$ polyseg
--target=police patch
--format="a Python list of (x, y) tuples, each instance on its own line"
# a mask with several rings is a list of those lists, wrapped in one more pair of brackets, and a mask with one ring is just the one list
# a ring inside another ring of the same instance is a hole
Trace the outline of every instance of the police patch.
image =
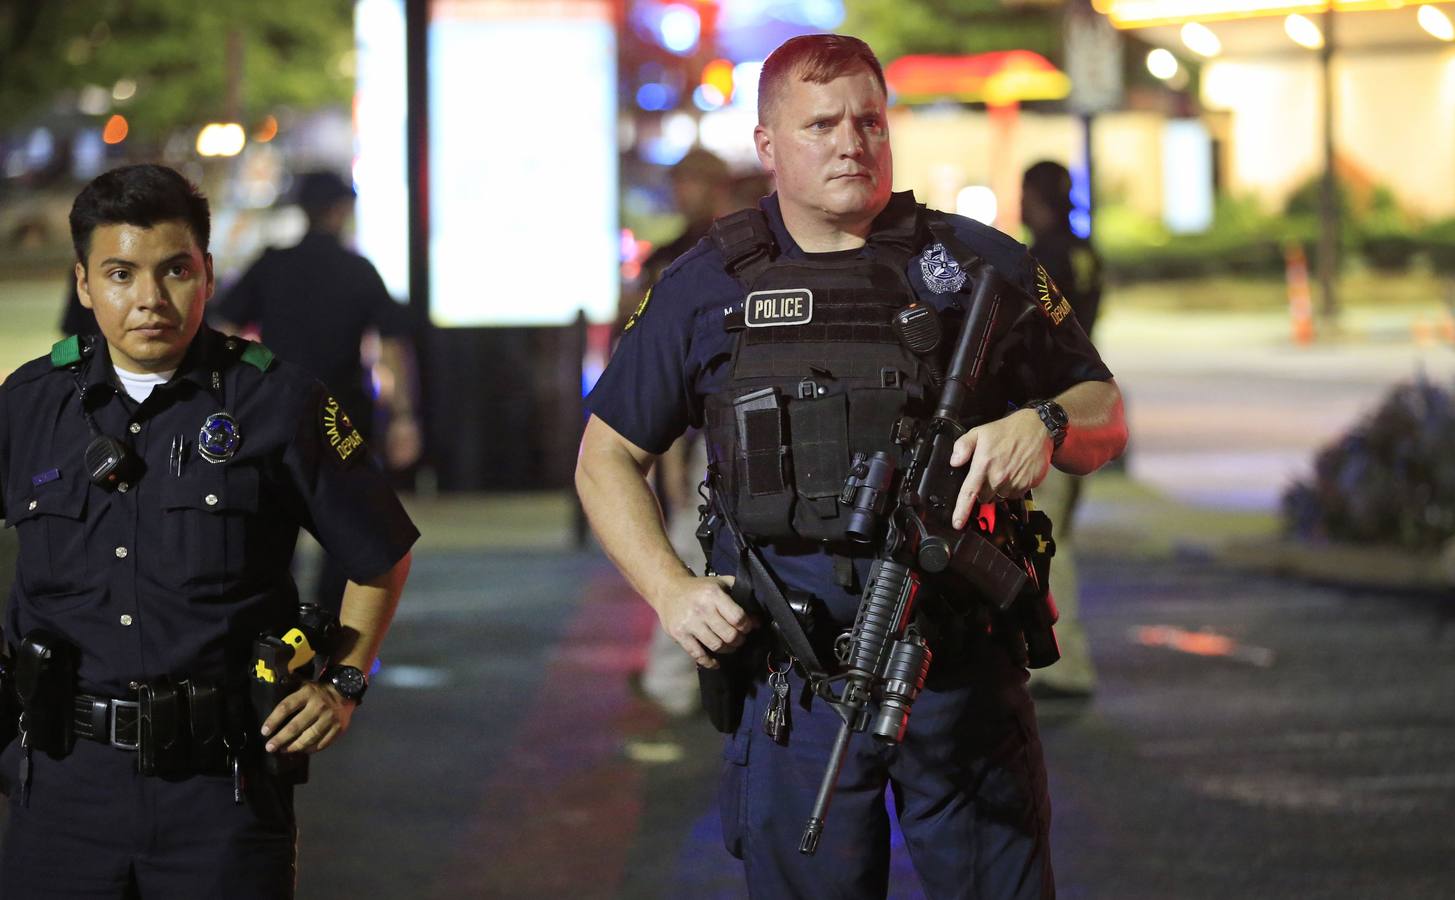
[(1053, 325), (1059, 326), (1072, 312), (1071, 304), (1062, 294), (1059, 288), (1051, 278), (1043, 266), (1037, 263), (1036, 272), (1036, 286), (1039, 300), (1044, 311)]
[(623, 333), (632, 329), (646, 309), (651, 296), (651, 290), (650, 287), (636, 308), (628, 318), (623, 327)]
[(920, 266), (927, 288), (936, 293), (945, 293), (958, 291), (965, 283), (967, 275), (961, 266), (941, 243), (936, 243), (926, 249), (920, 257)]
[(744, 322), (749, 327), (789, 326), (807, 324), (812, 320), (812, 292), (807, 288), (757, 291), (747, 295), (744, 307)]
[(334, 397), (328, 396), (323, 403), (320, 412), (320, 422), (323, 439), (336, 455), (339, 463), (348, 463), (361, 454), (364, 442), (362, 436), (354, 427), (350, 418)]

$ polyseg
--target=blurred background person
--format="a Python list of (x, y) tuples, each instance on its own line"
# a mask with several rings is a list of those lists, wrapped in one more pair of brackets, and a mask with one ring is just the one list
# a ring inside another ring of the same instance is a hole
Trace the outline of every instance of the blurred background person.
[[(708, 150), (692, 149), (668, 171), (674, 207), (685, 222), (679, 235), (655, 248), (643, 263), (641, 273), (633, 286), (623, 292), (622, 331), (631, 321), (629, 314), (643, 305), (649, 289), (672, 263), (706, 237), (714, 219), (735, 209), (734, 179), (726, 162)], [(682, 436), (658, 461), (653, 483), (661, 504), (670, 542), (678, 555), (700, 569), (704, 561), (696, 535), (699, 502), (698, 486), (706, 469), (706, 454), (700, 432), (692, 430)], [(659, 625), (655, 627), (648, 645), (645, 664), (637, 682), (644, 697), (672, 716), (686, 716), (701, 708), (696, 667)]]
[[(1071, 304), (1076, 319), (1089, 336), (1093, 331), (1099, 310), (1102, 288), (1101, 262), (1090, 241), (1075, 234), (1070, 226), (1072, 176), (1063, 164), (1043, 160), (1025, 170), (1022, 187), (1022, 220), (1032, 234), (1030, 250)], [(1086, 699), (1091, 696), (1096, 683), (1095, 667), (1079, 613), (1080, 603), (1074, 544), (1074, 518), (1084, 479), (1052, 467), (1034, 493), (1038, 506), (1047, 512), (1053, 523), (1057, 553), (1051, 570), (1051, 589), (1060, 614), (1055, 630), (1063, 654), (1053, 666), (1031, 670), (1031, 691), (1038, 698)]]
[[(343, 245), (342, 237), (352, 215), (355, 196), (352, 186), (331, 171), (314, 171), (299, 177), (294, 198), (308, 219), (307, 232), (297, 245), (284, 249), (268, 248), (221, 297), (214, 314), (215, 322), (224, 332), (257, 331), (260, 340), (281, 358), (301, 365), (327, 385), (368, 442), (374, 439), (381, 411), (376, 408), (376, 392), (388, 399), (382, 456), (390, 470), (404, 469), (416, 463), (421, 449), (420, 429), (414, 411), (414, 367), (407, 308), (393, 300), (372, 263)], [(316, 601), (326, 608), (337, 609), (346, 578), (336, 561), (326, 555), (315, 588)], [(377, 392), (363, 350), (367, 336), (379, 337), (378, 359), (391, 389)]]

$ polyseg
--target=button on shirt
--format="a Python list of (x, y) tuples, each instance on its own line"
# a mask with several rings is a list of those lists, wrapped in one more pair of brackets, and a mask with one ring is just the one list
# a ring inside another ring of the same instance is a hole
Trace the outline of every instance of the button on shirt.
[[(292, 365), (276, 360), (264, 371), (238, 358), (244, 343), (203, 328), (174, 377), (138, 405), (117, 388), (105, 341), (74, 367), (55, 367), (48, 358), (27, 363), (0, 386), (0, 512), (20, 536), (17, 574), (6, 618), (6, 635), (13, 641), (34, 629), (45, 627), (81, 648), (80, 686), (93, 692), (120, 696), (130, 682), (189, 676), (241, 681), (254, 637), (293, 624), (298, 598), (289, 570), (299, 526), (313, 533), (355, 581), (365, 582), (386, 572), (406, 553), (419, 534), (322, 384)], [(125, 492), (92, 485), (83, 456), (94, 435), (82, 407), (100, 434), (123, 436), (139, 462)], [(235, 419), (240, 440), (232, 455), (214, 464), (197, 453), (200, 432), (207, 417), (224, 411)]]
[[(652, 453), (663, 453), (687, 427), (703, 425), (704, 398), (726, 388), (735, 336), (724, 328), (724, 319), (742, 310), (745, 288), (727, 272), (721, 253), (706, 238), (667, 269), (624, 335), (610, 363), (587, 400), (587, 409), (632, 443)], [(1081, 381), (1111, 379), (1112, 375), (1074, 317), (1060, 310), (1060, 293), (1020, 242), (970, 219), (926, 210), (952, 227), (956, 238), (992, 265), (1032, 302), (995, 353), (986, 389), (995, 392), (996, 399), (1015, 404), (1055, 395)], [(836, 617), (852, 619), (858, 597), (834, 587), (833, 558), (817, 551), (783, 553), (769, 546), (763, 555), (786, 588), (810, 592), (829, 602)], [(907, 276), (916, 300), (946, 312), (967, 304), (975, 283), (967, 278), (954, 290), (954, 273), (932, 235), (924, 234), (922, 249), (907, 264)], [(810, 255), (797, 246), (784, 224), (775, 194), (760, 202), (781, 255), (790, 258), (830, 258), (875, 253), (872, 243), (859, 250)], [(874, 227), (902, 218), (916, 201), (908, 192), (896, 194)], [(728, 575), (737, 566), (725, 535), (714, 548), (715, 569)], [(867, 562), (858, 560), (861, 580), (867, 571)]]

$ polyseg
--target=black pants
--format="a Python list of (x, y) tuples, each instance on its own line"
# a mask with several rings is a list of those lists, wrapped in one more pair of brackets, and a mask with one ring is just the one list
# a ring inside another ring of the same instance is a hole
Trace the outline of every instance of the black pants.
[(15, 741), (0, 756), (0, 773), (10, 788), (10, 815), (0, 862), (0, 896), (7, 898), (106, 898), (112, 900), (168, 898), (218, 898), (222, 900), (287, 900), (294, 896), (296, 831), (291, 789), (257, 773), (249, 779), (246, 803), (234, 804), (231, 777), (198, 775), (182, 778), (147, 777), (135, 773), (135, 754), (81, 740), (71, 755), (59, 761), (33, 753), (29, 805), (22, 805), (17, 775), (21, 753)]

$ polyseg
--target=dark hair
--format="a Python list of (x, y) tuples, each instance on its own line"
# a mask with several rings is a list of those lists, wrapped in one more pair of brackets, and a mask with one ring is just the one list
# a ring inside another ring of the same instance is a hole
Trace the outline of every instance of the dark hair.
[(759, 76), (758, 103), (759, 123), (764, 123), (788, 80), (794, 77), (811, 83), (826, 84), (863, 66), (871, 72), (887, 96), (887, 87), (881, 64), (868, 44), (858, 38), (834, 34), (813, 34), (790, 38), (773, 51), (764, 62)]
[(1023, 177), (1023, 189), (1032, 191), (1050, 210), (1063, 217), (1069, 215), (1074, 206), (1070, 196), (1072, 185), (1071, 175), (1066, 167), (1054, 161), (1042, 161), (1036, 163), (1027, 169)]
[(70, 211), (69, 220), (73, 244), (79, 262), (85, 267), (94, 230), (101, 225), (126, 224), (149, 228), (161, 222), (180, 220), (186, 223), (202, 251), (207, 252), (210, 236), (210, 217), (208, 201), (199, 189), (178, 172), (168, 167), (152, 164), (142, 164), (118, 168), (97, 176), (77, 196)]
[(357, 196), (351, 184), (335, 172), (324, 170), (306, 172), (299, 176), (295, 185), (295, 200), (311, 221), (317, 219), (343, 200), (352, 200)]

